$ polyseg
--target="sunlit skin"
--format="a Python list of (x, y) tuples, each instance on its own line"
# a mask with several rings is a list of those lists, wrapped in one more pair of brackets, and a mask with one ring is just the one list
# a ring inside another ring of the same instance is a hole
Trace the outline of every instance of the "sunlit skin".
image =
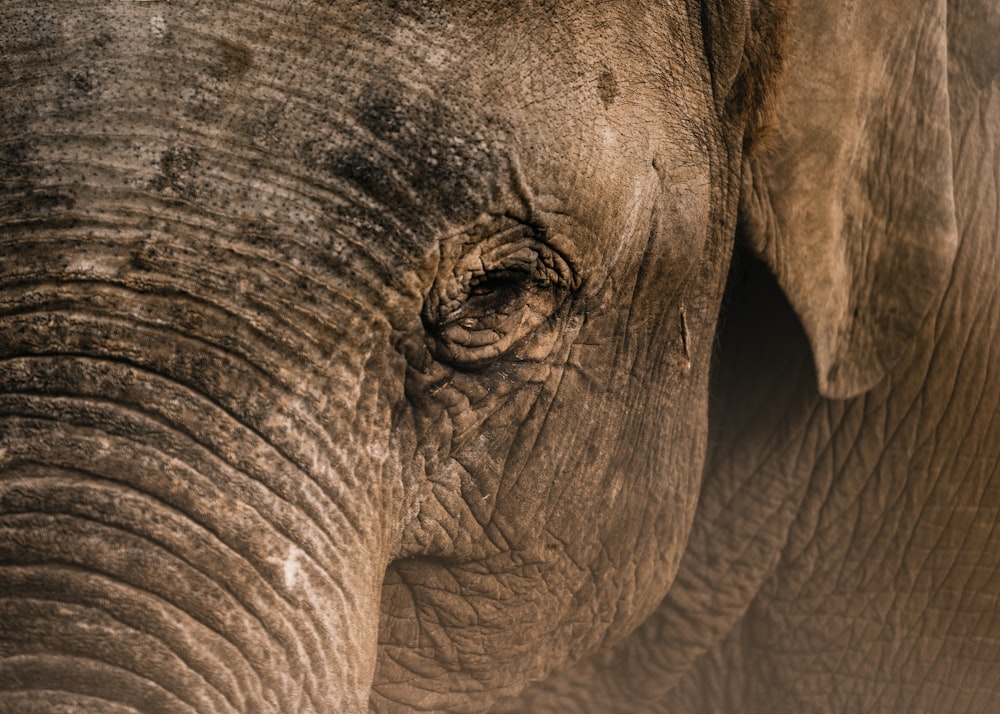
[(289, 712), (988, 711), (1000, 696), (1000, 626), (992, 615), (1000, 466), (999, 372), (997, 156), (996, 12), (985, 3), (786, 7), (786, 2), (325, 2), (236, 4), (187, 0), (106, 3), (6, 0), (0, 8), (0, 492), (0, 711)]

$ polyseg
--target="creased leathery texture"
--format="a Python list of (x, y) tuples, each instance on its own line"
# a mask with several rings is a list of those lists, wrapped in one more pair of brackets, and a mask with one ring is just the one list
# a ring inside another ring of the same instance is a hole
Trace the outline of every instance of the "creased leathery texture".
[[(58, 223), (9, 230), (0, 295), (0, 330), (5, 335), (0, 367), (0, 539), (4, 649), (0, 681), (9, 688), (57, 688), (92, 696), (114, 695), (140, 711), (319, 710), (335, 705), (344, 691), (365, 689), (344, 670), (373, 651), (372, 641), (343, 639), (353, 616), (366, 606), (354, 596), (371, 589), (335, 580), (346, 576), (371, 583), (381, 576), (368, 553), (359, 559), (360, 542), (380, 548), (364, 499), (344, 498), (365, 458), (349, 440), (331, 435), (350, 432), (360, 441), (372, 433), (347, 427), (366, 397), (357, 356), (345, 357), (341, 327), (278, 309), (280, 290), (251, 297), (228, 291), (223, 270), (198, 284), (189, 278), (197, 259), (172, 264), (173, 282), (149, 268), (157, 263), (115, 265), (117, 252)], [(266, 275), (267, 259), (259, 249), (242, 276)], [(327, 351), (319, 365), (305, 358), (317, 356), (318, 332)], [(343, 306), (325, 319), (359, 319)]]
[[(277, 147), (282, 112), (321, 129), (319, 98), (242, 80), (267, 49), (241, 33), (239, 43), (205, 34), (207, 5), (174, 8), (132, 2), (80, 14), (59, 3), (7, 3), (0, 7), (5, 80), (0, 83), (0, 455), (0, 709), (29, 707), (36, 694), (54, 705), (110, 712), (117, 706), (154, 711), (351, 711), (363, 708), (375, 657), (378, 597), (388, 546), (382, 537), (381, 474), (389, 430), (386, 393), (400, 364), (390, 364), (385, 281), (391, 269), (363, 243), (359, 227), (382, 230), (368, 201), (304, 174), (302, 134)], [(311, 52), (301, 44), (315, 28), (304, 13), (258, 20), (288, 56)]]
[[(225, 696), (192, 704), (197, 711), (225, 710), (224, 702), (244, 711), (266, 702), (276, 711), (304, 696), (323, 699), (325, 673), (335, 669), (329, 641), (347, 630), (346, 614), (358, 608), (328, 574), (347, 571), (342, 561), (350, 546), (345, 528), (320, 528), (302, 513), (325, 499), (304, 499), (293, 491), (317, 491), (312, 481), (288, 467), (276, 453), (257, 466), (286, 474), (271, 492), (267, 484), (274, 474), (246, 475), (156, 419), (111, 402), (78, 397), (18, 394), (3, 396), (3, 478), (0, 493), (4, 594), (24, 598), (6, 601), (5, 640), (21, 654), (6, 663), (13, 668), (3, 680), (43, 684), (54, 676), (41, 666), (59, 650), (66, 657), (64, 635), (79, 632), (79, 655), (120, 667), (140, 667), (136, 675), (153, 678), (179, 696), (207, 690), (184, 678), (162, 681), (168, 672), (210, 677), (210, 687)], [(30, 666), (38, 679), (29, 678), (22, 658), (31, 652), (43, 660)], [(92, 681), (103, 688), (108, 682), (96, 676), (77, 680), (78, 687)], [(167, 665), (169, 657), (179, 658), (185, 666)], [(301, 676), (302, 682), (288, 681), (289, 672)], [(77, 662), (63, 672), (81, 673)]]

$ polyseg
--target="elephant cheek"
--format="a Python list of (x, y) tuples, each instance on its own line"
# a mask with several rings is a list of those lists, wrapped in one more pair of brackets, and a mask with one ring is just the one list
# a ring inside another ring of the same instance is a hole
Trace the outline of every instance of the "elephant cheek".
[[(365, 366), (386, 363), (346, 350), (328, 357), (324, 381), (279, 354), (279, 339), (251, 338), (244, 321), (208, 302), (152, 291), (126, 277), (116, 282), (51, 282), (74, 241), (48, 236), (44, 254), (61, 256), (48, 262), (22, 240), (20, 254), (30, 269), (8, 271), (0, 305), (0, 637), (0, 711), (33, 709), (38, 703), (91, 711), (365, 711), (376, 654), (379, 594), (391, 538), (382, 528), (380, 475), (385, 475), (387, 456), (364, 445), (387, 442), (382, 395), (363, 378)], [(102, 257), (76, 249), (76, 263), (99, 266)]]

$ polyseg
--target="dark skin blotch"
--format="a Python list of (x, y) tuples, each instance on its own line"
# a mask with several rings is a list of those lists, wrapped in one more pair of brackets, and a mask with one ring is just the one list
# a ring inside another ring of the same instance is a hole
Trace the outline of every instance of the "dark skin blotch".
[(393, 96), (386, 92), (378, 89), (372, 89), (366, 95), (364, 99), (359, 105), (357, 112), (359, 124), (368, 130), (374, 136), (381, 139), (390, 139), (398, 135), (404, 125), (405, 120), (404, 113), (399, 103)]
[(237, 77), (245, 74), (253, 65), (253, 53), (247, 46), (224, 39), (219, 39), (217, 43), (221, 56), (220, 70), (223, 76)]
[(372, 161), (373, 150), (365, 151), (361, 149), (349, 149), (345, 151), (332, 151), (325, 155), (321, 162), (321, 168), (327, 175), (344, 180), (371, 198), (383, 201), (391, 205), (400, 205), (408, 202), (405, 194), (401, 192), (386, 169)]
[(50, 210), (61, 208), (69, 210), (75, 207), (75, 198), (65, 193), (57, 191), (44, 191), (30, 195), (30, 203), (39, 209)]
[(24, 188), (28, 186), (28, 179), (37, 176), (37, 169), (29, 162), (30, 146), (24, 142), (13, 142), (5, 145), (0, 145), (0, 178), (18, 188)]
[(200, 162), (200, 155), (195, 149), (184, 147), (172, 147), (162, 154), (159, 164), (159, 174), (151, 183), (151, 188), (161, 192), (170, 192), (185, 198), (191, 198), (196, 195), (195, 174)]
[(609, 69), (602, 72), (598, 79), (598, 94), (605, 108), (609, 107), (619, 95), (619, 87), (614, 72)]
[(472, 221), (494, 197), (496, 180), (507, 172), (506, 161), (497, 149), (501, 122), (490, 117), (471, 117), (454, 101), (445, 101), (386, 79), (384, 86), (367, 86), (349, 112), (354, 120), (352, 131), (333, 140), (318, 138), (303, 142), (300, 151), (302, 164), (339, 187), (363, 195), (382, 216), (379, 222), (414, 226), (421, 225), (431, 217), (454, 224)]
[(94, 88), (94, 84), (92, 79), (89, 74), (83, 71), (80, 71), (69, 74), (69, 81), (73, 88), (82, 93), (90, 93)]
[(150, 271), (154, 269), (158, 256), (158, 251), (147, 239), (143, 239), (131, 253), (129, 261), (130, 265), (134, 270), (144, 272)]

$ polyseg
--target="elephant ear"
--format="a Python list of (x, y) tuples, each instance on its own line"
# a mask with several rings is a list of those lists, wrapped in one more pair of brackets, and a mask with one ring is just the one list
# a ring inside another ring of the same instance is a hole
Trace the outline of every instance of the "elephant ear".
[(802, 322), (813, 351), (821, 394), (833, 398), (848, 398), (873, 387), (903, 355), (945, 288), (957, 247), (951, 168), (945, 15), (945, 0), (875, 0), (857, 3), (800, 2), (787, 20), (786, 69), (779, 83), (771, 136), (745, 157), (741, 203), (742, 239), (768, 264)]

